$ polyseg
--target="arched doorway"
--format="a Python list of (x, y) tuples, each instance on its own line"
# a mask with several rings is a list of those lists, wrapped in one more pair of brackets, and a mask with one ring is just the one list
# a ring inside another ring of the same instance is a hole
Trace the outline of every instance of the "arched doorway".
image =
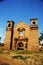
[(24, 50), (24, 46), (22, 42), (19, 42), (17, 46), (17, 50)]

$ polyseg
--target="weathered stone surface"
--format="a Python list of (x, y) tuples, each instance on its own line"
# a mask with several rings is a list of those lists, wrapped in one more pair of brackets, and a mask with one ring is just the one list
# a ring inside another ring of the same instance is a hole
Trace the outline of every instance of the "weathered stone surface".
[(18, 23), (15, 27), (14, 25), (15, 24), (11, 21), (8, 22), (6, 30), (5, 43), (4, 48), (7, 49), (14, 49), (12, 50), (22, 49), (28, 51), (26, 50), (30, 50), (34, 52), (35, 51), (39, 51), (39, 46), (38, 33), (38, 28), (37, 19), (31, 19), (31, 25), (29, 26), (27, 25), (23, 22)]

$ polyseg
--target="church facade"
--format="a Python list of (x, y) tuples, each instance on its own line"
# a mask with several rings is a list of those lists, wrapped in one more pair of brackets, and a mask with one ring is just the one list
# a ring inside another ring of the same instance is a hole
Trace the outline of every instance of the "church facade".
[(30, 51), (28, 50), (35, 51), (39, 51), (39, 45), (38, 32), (38, 19), (34, 18), (32, 19), (30, 19), (30, 25), (28, 25), (21, 21), (22, 22), (19, 22), (15, 27), (14, 24), (16, 24), (12, 21), (8, 21), (7, 24), (6, 31), (5, 42), (4, 49), (9, 50), (11, 49), (16, 50), (23, 50)]

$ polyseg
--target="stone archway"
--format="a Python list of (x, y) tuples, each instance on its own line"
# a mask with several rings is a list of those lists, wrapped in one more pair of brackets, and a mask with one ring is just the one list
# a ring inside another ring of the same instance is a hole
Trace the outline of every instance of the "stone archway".
[(15, 38), (14, 41), (15, 39), (14, 48), (16, 50), (27, 50), (28, 48), (28, 38), (18, 37), (20, 38)]
[(17, 50), (24, 50), (24, 44), (21, 42), (20, 41), (17, 45)]

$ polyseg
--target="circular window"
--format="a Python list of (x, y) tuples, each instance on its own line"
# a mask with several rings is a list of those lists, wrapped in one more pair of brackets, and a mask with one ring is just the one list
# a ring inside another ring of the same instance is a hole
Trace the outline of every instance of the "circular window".
[(32, 23), (35, 24), (35, 22)]

